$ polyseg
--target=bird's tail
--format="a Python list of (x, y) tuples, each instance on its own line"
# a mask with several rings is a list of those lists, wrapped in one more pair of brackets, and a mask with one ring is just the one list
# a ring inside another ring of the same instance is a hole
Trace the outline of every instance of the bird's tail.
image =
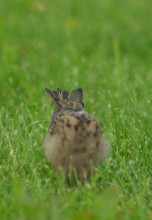
[(66, 100), (67, 100), (81, 104), (83, 107), (84, 105), (82, 101), (83, 91), (81, 88), (80, 88), (73, 90), (70, 92), (69, 92), (66, 90), (62, 90), (58, 88), (57, 90), (51, 90), (47, 88), (45, 88), (45, 90), (49, 95), (52, 99), (56, 106), (58, 110), (61, 110), (62, 108), (62, 102)]

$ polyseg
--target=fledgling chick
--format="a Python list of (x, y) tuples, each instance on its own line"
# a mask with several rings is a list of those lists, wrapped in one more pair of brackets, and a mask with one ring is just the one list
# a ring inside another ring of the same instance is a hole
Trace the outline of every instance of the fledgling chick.
[(90, 179), (92, 169), (96, 166), (106, 158), (109, 152), (110, 146), (109, 142), (104, 138), (97, 122), (93, 116), (89, 114), (84, 111), (84, 105), (82, 101), (83, 91), (81, 88), (76, 89), (69, 92), (65, 90), (58, 89), (54, 91), (47, 88), (45, 89), (57, 107), (57, 111), (53, 113), (50, 124), (48, 133), (44, 141), (44, 151), (46, 156), (58, 171), (61, 167), (65, 173), (67, 182), (69, 182), (69, 178), (71, 169), (76, 173), (78, 180), (82, 181)]

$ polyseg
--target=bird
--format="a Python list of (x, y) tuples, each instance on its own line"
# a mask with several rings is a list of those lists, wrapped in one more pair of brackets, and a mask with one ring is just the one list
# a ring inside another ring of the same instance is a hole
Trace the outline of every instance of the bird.
[(69, 91), (60, 89), (52, 90), (45, 88), (45, 90), (55, 105), (56, 109), (52, 115), (47, 135), (45, 137), (43, 146), (44, 152), (47, 158), (57, 171), (61, 170), (64, 172), (67, 183), (70, 184), (71, 179), (71, 173), (73, 173), (77, 180), (81, 182), (89, 181), (91, 178), (93, 169), (107, 158), (110, 150), (110, 144), (108, 140), (104, 137), (99, 125), (95, 118), (92, 114), (85, 112), (84, 108), (83, 97), (83, 89), (79, 88)]

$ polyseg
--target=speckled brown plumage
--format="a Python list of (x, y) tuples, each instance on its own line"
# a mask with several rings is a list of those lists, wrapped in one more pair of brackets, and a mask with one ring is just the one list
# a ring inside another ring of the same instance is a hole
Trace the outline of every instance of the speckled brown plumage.
[(94, 117), (90, 114), (84, 112), (84, 105), (82, 99), (83, 91), (79, 88), (70, 92), (59, 89), (52, 91), (48, 89), (45, 89), (46, 91), (51, 97), (57, 108), (57, 111), (53, 113), (50, 124), (48, 133), (45, 139), (44, 144), (44, 150), (45, 154), (49, 160), (55, 167), (57, 170), (62, 168), (66, 175), (67, 181), (69, 181), (69, 176), (71, 168), (75, 171), (78, 179), (82, 181), (90, 178), (91, 173), (92, 169), (105, 159), (107, 157), (109, 150), (109, 142), (104, 138), (97, 122)]

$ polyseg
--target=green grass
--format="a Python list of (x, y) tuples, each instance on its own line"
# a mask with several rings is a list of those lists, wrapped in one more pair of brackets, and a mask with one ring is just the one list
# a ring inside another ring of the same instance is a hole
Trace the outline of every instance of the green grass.
[[(97, 0), (79, 0), (75, 1), (69, 0), (48, 0), (40, 1), (28, 0), (24, 1), (18, 0), (0, 1), (0, 142), (0, 219), (28, 220), (32, 219), (75, 220), (79, 219), (94, 220), (128, 220), (132, 219), (143, 220), (152, 219), (152, 123), (152, 9), (152, 2), (148, 0), (129, 0), (125, 1), (115, 0), (107, 0), (103, 1)], [(43, 92), (45, 86), (55, 89), (59, 87), (70, 90), (79, 87), (84, 88), (84, 99), (86, 111), (93, 113), (98, 120), (104, 131), (105, 136), (109, 139), (112, 145), (112, 152), (108, 159), (96, 169), (91, 184), (74, 188), (68, 188), (62, 180), (56, 180), (54, 170), (45, 157), (42, 150), (42, 145), (53, 109), (48, 96)]]

